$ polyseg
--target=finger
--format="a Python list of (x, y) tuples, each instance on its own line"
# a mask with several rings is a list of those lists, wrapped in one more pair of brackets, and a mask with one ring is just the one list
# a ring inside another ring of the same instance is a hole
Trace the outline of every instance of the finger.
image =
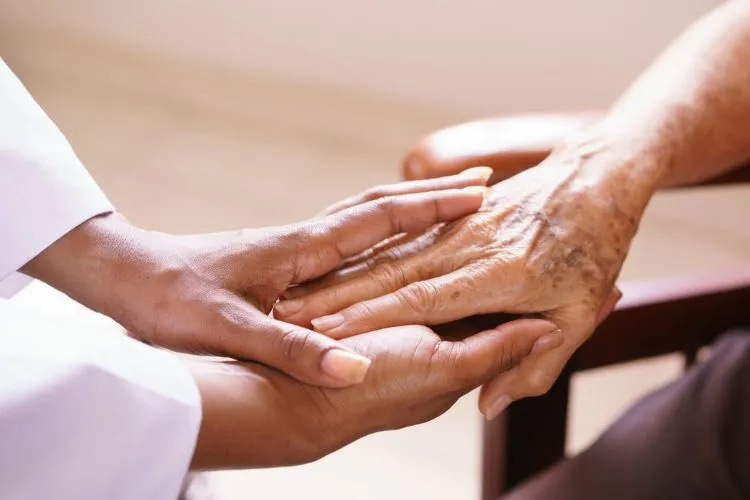
[(615, 286), (608, 296), (606, 297), (599, 310), (596, 322), (597, 327), (604, 322), (614, 309), (616, 305), (622, 297), (622, 292), (619, 288)]
[[(517, 365), (511, 369), (495, 377), (483, 386), (480, 392), (478, 404), (480, 412), (489, 420), (493, 420), (501, 413), (515, 400), (522, 398), (518, 392), (512, 389), (521, 376), (521, 367)], [(528, 356), (540, 356), (561, 347), (565, 341), (561, 329), (557, 329), (537, 340)], [(530, 358), (524, 358), (521, 363), (525, 361)]]
[[(369, 258), (353, 259), (343, 264), (341, 268), (331, 272), (322, 277), (289, 290), (282, 295), (284, 300), (304, 298), (320, 290), (327, 289), (362, 276), (375, 269), (379, 265), (389, 262), (404, 260), (425, 250), (435, 242), (442, 226), (438, 224), (424, 233), (405, 233), (400, 238), (385, 240), (388, 244), (378, 247), (376, 251), (371, 252)], [(331, 311), (337, 310), (351, 304), (346, 303)]]
[(341, 267), (321, 277), (289, 289), (282, 294), (282, 300), (289, 300), (302, 297), (324, 288), (330, 287), (341, 282), (363, 274), (379, 262), (383, 253), (398, 247), (418, 237), (420, 233), (404, 233), (382, 241), (371, 248), (350, 259), (343, 261)]
[(362, 382), (370, 366), (370, 360), (352, 351), (340, 343), (319, 333), (273, 319), (251, 308), (241, 301), (227, 301), (219, 310), (219, 334), (214, 336), (214, 345), (209, 346), (211, 353), (260, 362), (275, 368), (302, 382), (319, 386), (337, 388), (350, 386)]
[(299, 226), (295, 229), (294, 234), (305, 238), (300, 245), (300, 256), (296, 265), (296, 283), (302, 282), (322, 275), (340, 266), (346, 258), (359, 254), (384, 239), (397, 234), (423, 230), (440, 222), (451, 221), (475, 212), (481, 207), (487, 188), (473, 186), (459, 190), (449, 190), (412, 194), (383, 198), (342, 211), (320, 220)]
[(557, 326), (550, 321), (538, 319), (522, 319), (509, 322), (492, 329), (480, 332), (458, 342), (441, 342), (435, 356), (450, 359), (452, 370), (446, 375), (453, 379), (457, 389), (472, 389), (513, 368), (527, 356), (541, 340), (558, 331)]
[[(374, 329), (411, 324), (419, 324), (432, 325), (445, 323), (488, 311), (481, 297), (474, 293), (478, 286), (473, 276), (474, 272), (471, 268), (462, 268), (457, 271), (431, 279), (410, 283), (392, 293), (354, 304), (334, 314), (314, 319), (310, 321), (316, 330), (334, 338), (343, 338)], [(502, 310), (502, 305), (493, 299), (495, 310)], [(435, 262), (427, 256), (426, 262)]]
[(529, 397), (540, 396), (548, 392), (558, 377), (569, 358), (561, 346), (545, 353), (533, 354), (523, 359), (515, 369), (509, 372), (501, 374), (484, 386), (480, 392), (479, 405), (480, 412), (489, 420), (493, 420), (513, 402)]
[[(368, 264), (362, 264), (367, 270), (360, 268), (353, 271), (359, 275), (349, 280), (342, 280), (333, 286), (321, 289), (307, 296), (290, 301), (283, 301), (276, 304), (274, 310), (280, 319), (302, 325), (310, 325), (313, 319), (323, 317), (364, 301), (389, 294), (412, 283), (439, 276), (462, 265), (443, 257), (450, 254), (436, 247), (432, 247), (423, 252), (414, 254), (398, 261), (381, 263), (370, 269)], [(322, 322), (315, 328), (322, 328)]]
[(489, 420), (493, 419), (512, 402), (528, 397), (541, 396), (549, 391), (571, 357), (584, 341), (589, 337), (595, 326), (595, 315), (582, 306), (576, 306), (549, 316), (551, 320), (561, 326), (563, 341), (552, 347), (537, 349), (533, 354), (522, 361), (518, 368), (508, 373), (502, 374), (482, 388), (480, 395), (480, 410)]
[(494, 171), (488, 167), (480, 166), (467, 169), (453, 175), (436, 179), (431, 179), (403, 182), (395, 184), (375, 187), (341, 201), (327, 208), (322, 215), (328, 215), (384, 197), (451, 189), (458, 189), (471, 186), (485, 186)]

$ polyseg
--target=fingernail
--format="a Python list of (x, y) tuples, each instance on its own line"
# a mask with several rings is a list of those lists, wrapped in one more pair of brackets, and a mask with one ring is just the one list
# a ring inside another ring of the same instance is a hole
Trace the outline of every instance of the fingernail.
[(474, 193), (481, 194), (484, 200), (489, 199), (492, 192), (490, 188), (483, 186), (470, 186), (462, 189), (463, 191), (474, 194)]
[(325, 332), (337, 327), (344, 323), (345, 319), (343, 315), (339, 314), (335, 314), (313, 319), (311, 322), (314, 329), (320, 332)]
[(424, 178), (425, 173), (425, 169), (420, 159), (413, 156), (407, 160), (407, 169), (412, 178), (419, 179)]
[(467, 177), (475, 177), (483, 179), (486, 182), (492, 175), (494, 171), (491, 167), (485, 166), (480, 166), (476, 167), (473, 167), (462, 171), (459, 175)]
[(277, 302), (274, 306), (274, 310), (283, 316), (289, 316), (295, 314), (301, 310), (303, 306), (303, 300), (285, 300)]
[(507, 395), (502, 395), (495, 400), (489, 407), (484, 417), (489, 421), (493, 420), (501, 413), (512, 403), (512, 399)]
[(538, 339), (532, 347), (531, 354), (536, 354), (548, 351), (558, 347), (564, 343), (564, 338), (560, 329), (556, 329)]
[(360, 355), (340, 349), (332, 349), (325, 353), (321, 361), (321, 366), (324, 372), (337, 379), (349, 383), (356, 384), (361, 383), (364, 379), (371, 363), (369, 359)]

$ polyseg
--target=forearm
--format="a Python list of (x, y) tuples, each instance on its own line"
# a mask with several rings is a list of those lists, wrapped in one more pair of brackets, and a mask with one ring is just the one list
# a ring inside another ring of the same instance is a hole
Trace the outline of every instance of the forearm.
[(651, 191), (658, 187), (696, 182), (716, 176), (750, 158), (750, 43), (750, 2), (734, 0), (720, 7), (687, 29), (621, 98), (589, 134), (602, 141), (601, 147), (612, 153), (631, 169), (638, 184)]
[(194, 378), (201, 394), (203, 415), (200, 431), (191, 467), (196, 470), (287, 466), (308, 462), (319, 458), (324, 446), (325, 435), (314, 432), (316, 415), (309, 411), (308, 399), (304, 393), (306, 388), (261, 365), (232, 362), (221, 362), (197, 360), (186, 360), (187, 365)]

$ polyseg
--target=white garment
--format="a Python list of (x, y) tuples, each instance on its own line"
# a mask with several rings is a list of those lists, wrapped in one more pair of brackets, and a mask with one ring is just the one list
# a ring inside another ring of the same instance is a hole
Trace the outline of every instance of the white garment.
[[(200, 398), (195, 383), (181, 362), (171, 354), (148, 347), (114, 332), (98, 331), (90, 325), (45, 318), (0, 298), (0, 497), (4, 500), (171, 500), (177, 497), (193, 452), (200, 421)], [(55, 241), (88, 218), (113, 210), (108, 200), (84, 168), (63, 136), (0, 58), (0, 297), (7, 297), (29, 281), (15, 271)]]

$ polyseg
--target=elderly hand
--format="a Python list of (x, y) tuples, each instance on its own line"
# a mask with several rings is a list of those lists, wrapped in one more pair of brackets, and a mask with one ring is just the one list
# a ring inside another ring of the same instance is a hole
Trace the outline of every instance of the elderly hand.
[(438, 324), (473, 315), (496, 312), (542, 315), (560, 327), (561, 337), (552, 351), (530, 355), (520, 366), (486, 386), (479, 405), (490, 418), (512, 400), (547, 392), (572, 353), (591, 335), (600, 316), (608, 313), (618, 298), (614, 284), (650, 194), (633, 189), (627, 164), (618, 164), (597, 139), (585, 139), (555, 153), (541, 164), (493, 187), (491, 198), (480, 212), (453, 223), (437, 226), (423, 233), (407, 235), (369, 253), (319, 281), (291, 290), (287, 295), (292, 300), (282, 302), (284, 320), (303, 325), (313, 324), (316, 330), (339, 339), (376, 328), (408, 323)]
[(463, 340), (449, 341), (443, 339), (424, 326), (406, 326), (376, 331), (344, 340), (343, 344), (349, 349), (373, 360), (372, 366), (361, 384), (343, 389), (325, 389), (302, 384), (276, 371), (263, 366), (238, 363), (192, 363), (191, 368), (202, 395), (203, 419), (192, 467), (199, 469), (261, 467), (298, 464), (315, 460), (363, 436), (379, 431), (399, 429), (431, 420), (449, 409), (461, 396), (513, 366), (531, 351), (536, 342), (556, 327), (552, 323), (537, 319), (525, 319), (490, 327)]
[(338, 388), (362, 381), (370, 362), (329, 337), (268, 317), (272, 305), (287, 287), (316, 277), (338, 267), (343, 260), (396, 233), (425, 229), (440, 221), (449, 221), (476, 211), (482, 202), (486, 173), (480, 170), (449, 178), (403, 184), (387, 188), (384, 192), (411, 193), (383, 197), (371, 192), (372, 200), (327, 217), (298, 225), (199, 235), (179, 236), (138, 229), (116, 214), (94, 218), (74, 229), (21, 269), (61, 290), (83, 304), (110, 317), (126, 327), (134, 337), (170, 349), (195, 353), (205, 353), (263, 362), (308, 383)]

